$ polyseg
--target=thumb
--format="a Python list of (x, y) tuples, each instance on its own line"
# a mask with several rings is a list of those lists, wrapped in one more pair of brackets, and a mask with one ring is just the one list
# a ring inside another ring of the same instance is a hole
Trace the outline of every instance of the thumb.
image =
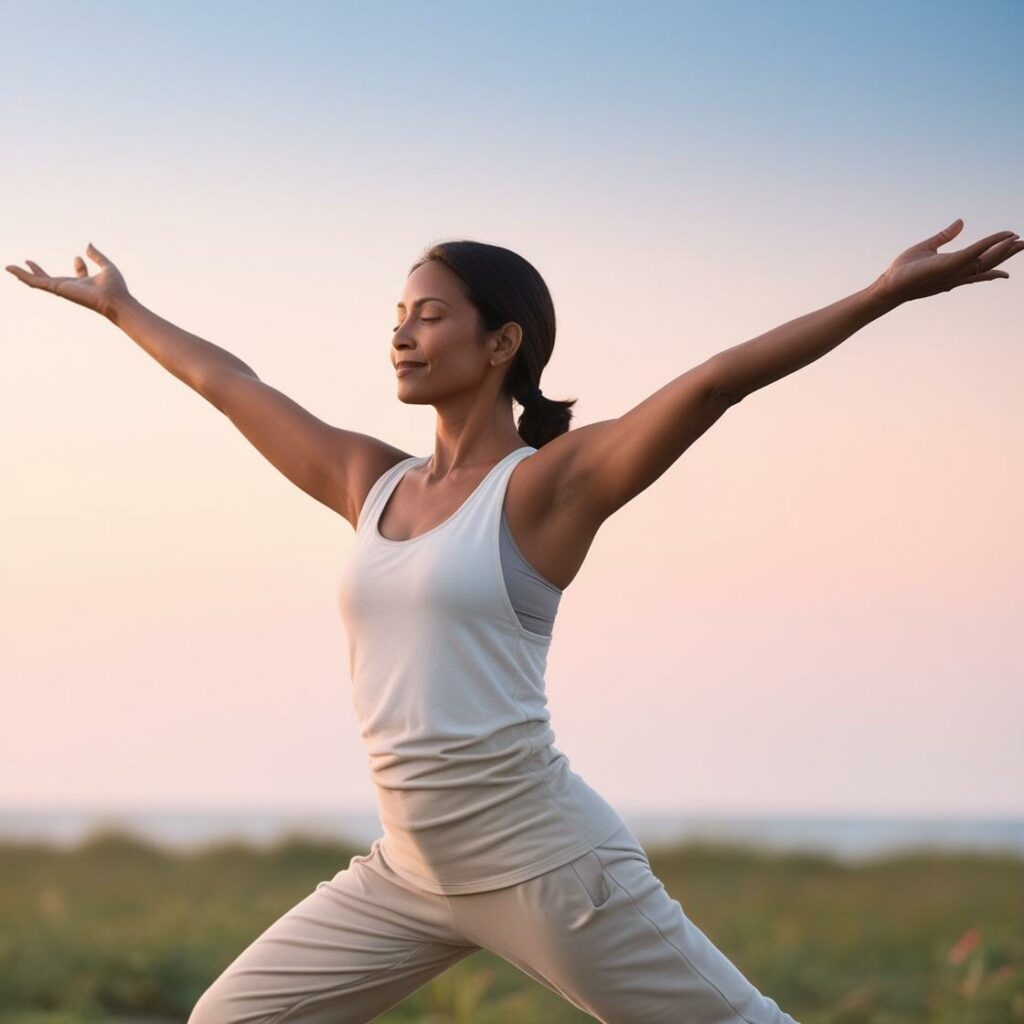
[(100, 266), (105, 268), (110, 265), (109, 261), (106, 256), (94, 247), (90, 241), (87, 247), (87, 254)]
[(948, 226), (934, 235), (927, 239), (925, 243), (929, 248), (936, 249), (958, 235), (963, 227), (963, 219), (957, 218)]

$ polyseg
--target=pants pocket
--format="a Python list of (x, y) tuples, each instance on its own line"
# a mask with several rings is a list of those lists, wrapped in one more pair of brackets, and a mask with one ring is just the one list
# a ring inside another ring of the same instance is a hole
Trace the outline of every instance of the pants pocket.
[(602, 865), (594, 851), (589, 851), (569, 863), (570, 868), (586, 894), (593, 908), (597, 909), (604, 905), (611, 897), (613, 889)]

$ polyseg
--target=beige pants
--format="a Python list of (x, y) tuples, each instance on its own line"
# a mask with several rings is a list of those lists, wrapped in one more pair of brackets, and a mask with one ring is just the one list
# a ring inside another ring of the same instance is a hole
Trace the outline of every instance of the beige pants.
[(449, 967), (482, 948), (493, 952), (605, 1024), (797, 1024), (771, 999), (761, 994), (686, 916), (655, 875), (635, 835), (625, 825), (611, 839), (573, 861), (525, 881), (491, 891), (448, 896), (426, 892), (400, 878), (388, 866), (376, 840), (368, 854), (352, 858), (348, 867), (324, 882), (268, 928), (232, 962), (201, 997), (189, 1017), (189, 1024), (355, 1024), (375, 1019)]

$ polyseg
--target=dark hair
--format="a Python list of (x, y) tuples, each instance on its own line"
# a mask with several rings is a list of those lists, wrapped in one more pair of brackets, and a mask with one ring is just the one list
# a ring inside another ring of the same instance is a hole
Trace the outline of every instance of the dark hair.
[(522, 342), (503, 380), (501, 392), (514, 398), (524, 407), (516, 427), (526, 443), (537, 448), (568, 430), (576, 398), (559, 400), (541, 396), (522, 404), (534, 386), (539, 386), (540, 376), (553, 351), (556, 329), (555, 310), (549, 290), (539, 272), (525, 259), (507, 248), (469, 240), (450, 240), (430, 245), (410, 269), (409, 274), (428, 261), (440, 261), (462, 281), (468, 299), (477, 308), (483, 328), (493, 332), (508, 322), (517, 322), (522, 330)]

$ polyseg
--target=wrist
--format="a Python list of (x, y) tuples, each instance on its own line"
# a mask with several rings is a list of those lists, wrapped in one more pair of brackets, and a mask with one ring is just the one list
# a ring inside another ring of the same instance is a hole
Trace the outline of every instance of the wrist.
[(891, 311), (903, 303), (903, 299), (887, 284), (884, 275), (878, 278), (863, 290), (866, 303), (876, 316), (880, 316)]
[(111, 298), (99, 311), (114, 324), (119, 326), (125, 313), (133, 308), (138, 308), (140, 304), (130, 293), (126, 292)]

